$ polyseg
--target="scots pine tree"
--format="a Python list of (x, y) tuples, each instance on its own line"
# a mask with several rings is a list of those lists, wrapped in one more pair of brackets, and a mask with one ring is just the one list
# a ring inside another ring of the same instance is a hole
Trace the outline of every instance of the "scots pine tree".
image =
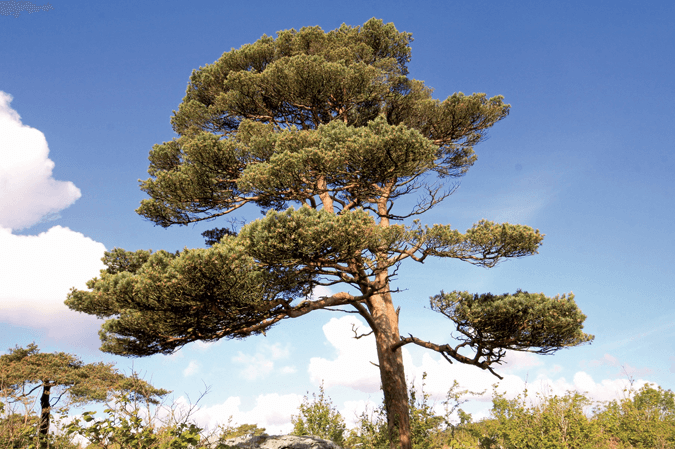
[(37, 437), (40, 442), (39, 447), (46, 447), (52, 410), (65, 394), (71, 405), (81, 405), (92, 402), (105, 402), (113, 392), (124, 393), (156, 403), (158, 398), (167, 395), (169, 391), (156, 388), (135, 376), (125, 376), (113, 368), (112, 364), (98, 363), (85, 364), (74, 355), (61, 352), (55, 353), (41, 353), (36, 344), (32, 343), (25, 348), (17, 346), (4, 355), (0, 356), (0, 392), (6, 401), (17, 402), (29, 397), (35, 392), (39, 392), (40, 416), (37, 427)]
[[(150, 153), (149, 178), (140, 184), (148, 196), (136, 212), (164, 228), (235, 215), (248, 205), (263, 209), (265, 216), (225, 234), (208, 249), (187, 249), (179, 253), (113, 250), (103, 258), (108, 268), (88, 284), (89, 290), (73, 290), (65, 303), (72, 309), (106, 318), (101, 334), (103, 351), (131, 356), (171, 353), (189, 342), (245, 337), (266, 332), (281, 321), (299, 318), (315, 310), (345, 308), (362, 315), (375, 337), (392, 446), (411, 447), (408, 402), (401, 347), (412, 343), (438, 352), (448, 359), (492, 371), (508, 350), (548, 353), (592, 340), (581, 328), (585, 318), (570, 295), (554, 298), (522, 291), (502, 295), (443, 292), (432, 299), (432, 308), (452, 321), (462, 335), (457, 342), (432, 343), (415, 336), (401, 337), (392, 281), (395, 273), (405, 286), (405, 274), (397, 271), (403, 261), (427, 262), (431, 258), (452, 258), (488, 268), (503, 260), (535, 254), (544, 236), (528, 226), (482, 220), (463, 233), (446, 224), (423, 225), (417, 218), (438, 205), (454, 191), (444, 184), (464, 175), (475, 162), (474, 146), (483, 139), (487, 130), (508, 115), (510, 106), (499, 96), (454, 94), (442, 101), (432, 98), (432, 89), (408, 75), (412, 35), (373, 18), (361, 26), (346, 26), (327, 32), (316, 26), (284, 31), (224, 53), (218, 60), (192, 72), (185, 97), (171, 121), (178, 138), (154, 146)], [(317, 298), (311, 296), (317, 286), (328, 286), (337, 293)]]

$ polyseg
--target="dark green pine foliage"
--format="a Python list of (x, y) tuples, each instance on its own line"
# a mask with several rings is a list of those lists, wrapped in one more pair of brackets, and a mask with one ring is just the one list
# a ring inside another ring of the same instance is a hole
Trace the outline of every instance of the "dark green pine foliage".
[[(264, 332), (282, 320), (299, 317), (317, 309), (346, 307), (363, 316), (375, 335), (390, 430), (399, 429), (402, 447), (410, 447), (407, 392), (400, 347), (411, 342), (437, 351), (448, 358), (489, 370), (508, 349), (546, 353), (592, 340), (582, 332), (584, 317), (570, 296), (561, 299), (522, 292), (503, 296), (444, 293), (432, 299), (432, 307), (452, 320), (467, 339), (454, 347), (426, 342), (413, 336), (401, 338), (390, 284), (404, 259), (423, 262), (432, 257), (448, 257), (491, 268), (502, 260), (536, 254), (544, 235), (527, 226), (481, 220), (463, 234), (448, 224), (422, 225), (416, 218), (440, 203), (454, 191), (443, 183), (464, 175), (477, 159), (473, 149), (490, 127), (507, 116), (510, 107), (501, 96), (456, 93), (442, 101), (432, 98), (432, 89), (408, 76), (411, 34), (397, 31), (393, 25), (372, 19), (358, 28), (345, 25), (326, 33), (317, 26), (285, 31), (224, 53), (219, 60), (192, 72), (186, 95), (171, 121), (178, 138), (152, 147), (148, 179), (140, 184), (148, 196), (136, 212), (162, 227), (216, 219), (252, 204), (267, 214), (235, 231), (207, 234), (208, 249), (187, 249), (178, 253), (114, 250), (105, 255), (106, 269), (88, 283), (89, 290), (73, 290), (65, 303), (73, 309), (107, 319), (101, 332), (102, 350), (131, 357), (172, 352), (190, 342), (246, 337)], [(310, 294), (319, 285), (332, 287), (333, 295), (314, 299)], [(461, 347), (474, 348), (475, 357), (458, 354)], [(412, 196), (417, 201), (397, 201)]]

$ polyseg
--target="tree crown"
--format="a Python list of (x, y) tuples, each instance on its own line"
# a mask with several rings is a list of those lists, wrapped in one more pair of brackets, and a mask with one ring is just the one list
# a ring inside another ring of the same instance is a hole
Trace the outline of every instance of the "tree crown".
[[(447, 196), (437, 178), (462, 176), (476, 159), (472, 146), (482, 140), (487, 129), (508, 115), (510, 106), (499, 96), (454, 94), (443, 101), (435, 100), (423, 82), (408, 78), (406, 65), (410, 58), (411, 33), (400, 32), (392, 25), (373, 18), (361, 27), (344, 26), (326, 33), (317, 26), (279, 32), (276, 38), (264, 36), (254, 43), (226, 52), (219, 60), (192, 73), (185, 98), (171, 121), (179, 138), (154, 147), (150, 154), (149, 178), (140, 187), (152, 197), (143, 201), (138, 213), (162, 226), (213, 219), (249, 204), (281, 210), (293, 203), (317, 207), (317, 202), (330, 211), (345, 212), (360, 207), (386, 219), (400, 219), (425, 212)], [(415, 192), (420, 193), (419, 205), (406, 213), (392, 213), (394, 199)]]
[[(411, 35), (373, 18), (358, 28), (345, 25), (326, 33), (317, 26), (285, 31), (226, 52), (215, 62), (192, 72), (186, 95), (171, 121), (178, 138), (152, 147), (148, 178), (140, 186), (149, 195), (136, 212), (160, 226), (183, 225), (231, 214), (250, 204), (261, 208), (266, 215), (230, 233), (218, 228), (206, 232), (209, 249), (187, 249), (179, 253), (113, 250), (104, 257), (107, 268), (87, 285), (92, 291), (72, 290), (66, 303), (74, 309), (108, 319), (102, 328), (103, 351), (136, 356), (172, 352), (190, 341), (245, 337), (264, 332), (282, 320), (299, 317), (318, 309), (352, 306), (379, 333), (373, 315), (385, 313), (370, 301), (376, 295), (391, 297), (390, 282), (404, 260), (424, 262), (431, 257), (450, 257), (488, 268), (506, 259), (536, 254), (545, 235), (527, 226), (481, 220), (463, 233), (446, 224), (423, 225), (414, 218), (441, 203), (455, 188), (443, 189), (447, 178), (462, 177), (477, 159), (473, 147), (483, 139), (488, 129), (508, 115), (510, 107), (501, 96), (455, 93), (442, 101), (432, 98), (432, 89), (408, 76)], [(432, 307), (455, 322), (466, 339), (456, 347), (428, 343), (410, 336), (392, 344), (392, 351), (407, 343), (419, 344), (451, 358), (485, 368), (499, 361), (505, 349), (523, 350), (536, 346), (541, 354), (592, 340), (581, 331), (584, 318), (569, 295), (564, 301), (519, 291), (515, 295), (475, 297), (458, 291), (432, 298)], [(315, 287), (343, 284), (353, 288), (321, 298), (311, 298)], [(403, 198), (416, 194), (417, 202), (407, 210), (399, 210)], [(475, 349), (475, 358), (458, 353), (464, 346)], [(549, 318), (539, 320), (533, 311)]]
[[(157, 404), (157, 397), (165, 396), (169, 391), (156, 388), (135, 376), (129, 377), (119, 373), (112, 364), (98, 363), (86, 364), (74, 355), (61, 352), (55, 353), (41, 353), (34, 342), (25, 347), (10, 348), (8, 354), (0, 355), (0, 388), (11, 395), (27, 396), (38, 387), (62, 387), (67, 392), (71, 402), (80, 404), (95, 401), (105, 401), (113, 391), (127, 393), (134, 397), (141, 397)], [(29, 392), (24, 391), (32, 385)]]

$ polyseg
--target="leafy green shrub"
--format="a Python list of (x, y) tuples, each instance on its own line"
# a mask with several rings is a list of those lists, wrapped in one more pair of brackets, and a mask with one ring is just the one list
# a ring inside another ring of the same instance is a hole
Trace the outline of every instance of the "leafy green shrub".
[[(635, 395), (632, 400), (628, 397), (610, 402), (601, 409), (596, 410), (596, 418), (603, 431), (616, 443), (623, 447), (640, 449), (645, 448), (675, 448), (675, 395), (671, 390), (664, 391), (661, 387), (653, 388), (645, 384)], [(633, 391), (631, 386), (631, 390), (624, 390), (629, 393)]]
[(103, 411), (108, 415), (105, 419), (95, 420), (94, 416), (96, 412), (89, 411), (84, 413), (81, 418), (74, 419), (67, 427), (67, 435), (81, 435), (89, 441), (88, 449), (177, 449), (198, 447), (200, 442), (202, 429), (186, 420), (182, 422), (175, 422), (171, 420), (160, 427), (156, 428), (150, 417), (142, 417), (141, 408), (129, 399), (125, 393), (116, 397), (116, 407), (109, 407)]
[(563, 397), (538, 395), (539, 399), (538, 404), (527, 406), (527, 388), (523, 394), (512, 400), (507, 400), (495, 390), (492, 413), (499, 423), (497, 433), (505, 448), (522, 448), (579, 449), (600, 447), (604, 439), (599, 425), (593, 420), (587, 417), (584, 412), (584, 407), (589, 406), (593, 403), (584, 396), (576, 392), (570, 391)]
[(225, 442), (229, 439), (248, 435), (255, 436), (268, 436), (265, 428), (261, 428), (254, 424), (243, 424), (236, 427), (232, 425), (232, 416), (230, 416), (227, 425), (222, 425), (218, 427), (217, 433), (219, 434), (215, 444), (217, 449), (229, 447)]
[(370, 449), (384, 449), (389, 447), (388, 427), (385, 419), (384, 406), (380, 407), (369, 413), (367, 409), (359, 415), (358, 423), (356, 429), (351, 429), (344, 445), (349, 448)]
[(302, 403), (299, 408), (299, 414), (291, 418), (294, 428), (291, 434), (300, 436), (309, 435), (313, 435), (325, 439), (330, 440), (339, 445), (343, 446), (345, 442), (344, 436), (346, 429), (343, 417), (334, 407), (330, 398), (326, 396), (322, 382), (320, 388), (320, 392), (318, 397), (314, 393), (312, 402), (310, 402), (308, 396), (305, 396)]
[(437, 446), (441, 438), (441, 435), (447, 421), (445, 417), (439, 416), (434, 413), (433, 406), (429, 401), (430, 395), (423, 390), (426, 385), (425, 381), (427, 374), (423, 373), (422, 385), (419, 394), (412, 382), (409, 388), (409, 404), (411, 428), (411, 432), (413, 448), (418, 449), (430, 449)]
[[(434, 412), (434, 405), (430, 400), (430, 396), (425, 390), (426, 373), (423, 373), (422, 385), (419, 392), (412, 382), (408, 390), (412, 443), (414, 449), (428, 449), (445, 447), (450, 448), (465, 448), (478, 447), (478, 438), (465, 427), (471, 422), (471, 415), (463, 411), (459, 406), (467, 401), (460, 399), (467, 395), (478, 395), (483, 394), (459, 389), (459, 385), (456, 380), (446, 394), (446, 399), (442, 402), (445, 412), (442, 416)], [(361, 414), (356, 428), (351, 430), (346, 442), (346, 447), (357, 447), (361, 449), (384, 449), (389, 447), (388, 429), (383, 405), (370, 412), (366, 411)], [(450, 420), (455, 411), (461, 419), (459, 424), (453, 425)]]
[[(576, 391), (567, 391), (564, 396), (538, 394), (536, 404), (528, 403), (528, 389), (511, 401), (494, 390), (492, 417), (473, 423), (471, 415), (459, 408), (464, 401), (459, 399), (469, 394), (475, 395), (480, 394), (459, 389), (456, 381), (450, 389), (444, 402), (445, 416), (436, 415), (423, 386), (419, 393), (411, 384), (409, 392), (412, 434), (414, 449), (541, 449), (675, 449), (675, 393), (645, 386), (631, 398), (615, 401), (595, 407), (590, 417), (583, 410), (594, 404), (591, 400)], [(356, 429), (352, 430), (346, 441), (346, 447), (357, 447), (361, 449), (387, 449), (389, 445), (386, 435), (387, 429), (382, 406), (370, 413), (363, 413)], [(461, 422), (452, 425), (449, 417), (456, 411)]]

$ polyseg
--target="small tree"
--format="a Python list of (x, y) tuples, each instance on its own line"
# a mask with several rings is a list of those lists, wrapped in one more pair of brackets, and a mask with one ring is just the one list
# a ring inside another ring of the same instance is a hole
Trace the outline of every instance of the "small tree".
[[(548, 354), (593, 340), (582, 332), (584, 317), (569, 294), (552, 298), (519, 290), (513, 295), (442, 293), (432, 299), (432, 308), (450, 319), (461, 335), (455, 345), (429, 342), (399, 331), (399, 309), (394, 305), (395, 277), (404, 261), (425, 262), (434, 257), (452, 258), (489, 268), (503, 260), (536, 254), (544, 235), (527, 226), (481, 220), (463, 234), (448, 224), (423, 225), (414, 219), (440, 204), (457, 186), (444, 188), (444, 182), (463, 176), (476, 160), (473, 148), (493, 125), (508, 115), (510, 107), (501, 96), (456, 93), (442, 101), (432, 98), (432, 89), (407, 75), (412, 35), (374, 18), (359, 27), (343, 26), (327, 33), (317, 26), (279, 32), (276, 38), (264, 36), (254, 43), (224, 53), (219, 60), (192, 73), (185, 98), (171, 121), (178, 138), (153, 147), (150, 156), (149, 178), (140, 185), (149, 196), (136, 212), (163, 227), (216, 219), (250, 205), (260, 207), (267, 215), (242, 227), (236, 236), (226, 233), (208, 249), (187, 249), (179, 253), (113, 250), (103, 257), (107, 268), (87, 284), (91, 291), (73, 290), (65, 303), (72, 309), (106, 318), (101, 334), (103, 351), (132, 357), (171, 352), (190, 342), (246, 337), (267, 332), (273, 325), (319, 310), (349, 310), (362, 316), (374, 333), (391, 445), (411, 449), (409, 408), (401, 347), (411, 343), (436, 351), (445, 358), (493, 372), (508, 350)], [(311, 296), (317, 286), (343, 287), (342, 291), (318, 298)], [(416, 194), (412, 201), (399, 201)]]
[(97, 363), (85, 364), (75, 356), (67, 353), (40, 353), (34, 342), (23, 348), (18, 346), (9, 350), (8, 354), (0, 356), (0, 389), (7, 402), (28, 401), (34, 392), (39, 391), (40, 417), (37, 424), (37, 436), (41, 445), (46, 447), (52, 410), (63, 396), (67, 395), (70, 405), (83, 405), (87, 403), (105, 401), (113, 391), (123, 392), (157, 402), (156, 398), (166, 395), (169, 391), (156, 388), (135, 376), (127, 377), (117, 372), (111, 364)]
[(299, 408), (299, 414), (291, 417), (294, 427), (292, 434), (300, 436), (311, 435), (330, 440), (341, 446), (344, 446), (344, 435), (346, 428), (343, 417), (334, 407), (331, 400), (325, 393), (322, 382), (318, 397), (313, 393), (312, 395), (313, 399), (310, 403), (309, 397), (305, 396), (302, 403)]

